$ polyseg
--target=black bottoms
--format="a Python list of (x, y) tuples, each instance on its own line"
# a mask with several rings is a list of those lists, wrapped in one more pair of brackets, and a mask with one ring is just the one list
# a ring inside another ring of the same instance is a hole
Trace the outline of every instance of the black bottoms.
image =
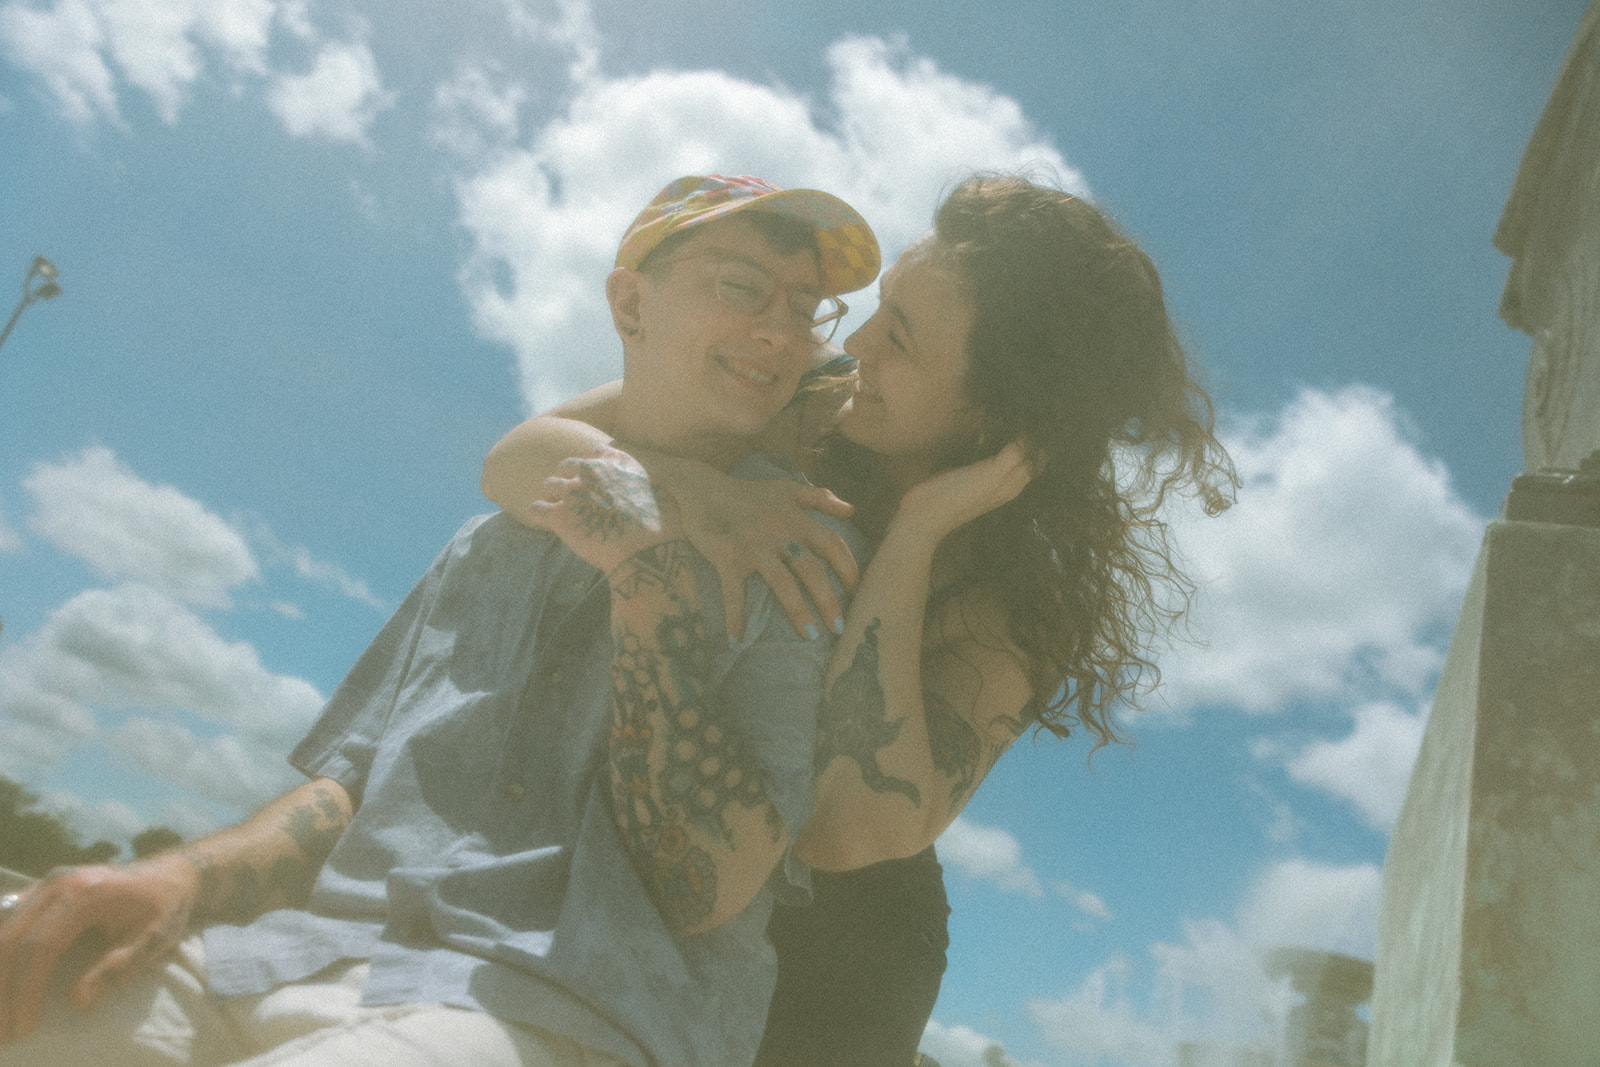
[(937, 997), (946, 962), (948, 906), (939, 865), (932, 846), (916, 856), (842, 873), (814, 872), (814, 903), (808, 907), (776, 906), (768, 929), (778, 953), (779, 976), (756, 1067), (910, 1067)]

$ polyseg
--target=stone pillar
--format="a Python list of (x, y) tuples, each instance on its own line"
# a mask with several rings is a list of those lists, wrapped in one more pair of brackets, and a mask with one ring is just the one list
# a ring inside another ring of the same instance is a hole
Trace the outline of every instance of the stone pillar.
[(1600, 488), (1575, 475), (1519, 478), (1506, 510), (1520, 520), (1491, 522), (1441, 678), (1413, 777), (1390, 846), (1385, 868), (1368, 1062), (1371, 1067), (1591, 1067), (1600, 1062), (1600, 525), (1579, 525), (1589, 499), (1600, 522)]

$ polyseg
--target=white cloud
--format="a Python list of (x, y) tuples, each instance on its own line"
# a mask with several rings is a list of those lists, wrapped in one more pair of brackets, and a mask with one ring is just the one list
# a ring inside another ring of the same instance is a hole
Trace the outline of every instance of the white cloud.
[(147, 824), (127, 804), (114, 800), (92, 804), (72, 794), (61, 792), (48, 792), (41, 797), (41, 807), (59, 816), (80, 834), (84, 843), (106, 840), (116, 842), (125, 841), (146, 828)]
[(965, 877), (986, 881), (1008, 892), (1015, 892), (1034, 897), (1042, 896), (1043, 888), (1037, 875), (1023, 862), (1021, 846), (1014, 836), (1002, 829), (980, 825), (962, 816), (957, 816), (938, 838), (937, 847), (941, 861)]
[(1061, 893), (1074, 903), (1077, 908), (1088, 916), (1104, 921), (1110, 921), (1112, 917), (1110, 910), (1102, 898), (1095, 893), (1077, 889), (1068, 884), (1063, 883), (1057, 887)]
[(0, 38), (10, 63), (39, 76), (56, 99), (64, 117), (76, 123), (86, 123), (98, 115), (117, 120), (118, 108), (114, 76), (99, 52), (105, 36), (95, 12), (85, 0), (62, 0), (50, 9), (36, 9), (17, 1), (0, 8)]
[[(269, 563), (287, 565), (300, 577), (383, 611), (387, 606), (371, 590), (365, 581), (352, 576), (339, 564), (319, 559), (303, 546), (292, 546), (284, 543), (260, 520), (241, 524), (246, 526), (252, 539), (262, 548)], [(273, 602), (271, 608), (288, 618), (304, 618), (304, 612), (295, 605), (282, 602)]]
[(1286, 768), (1292, 778), (1305, 785), (1320, 787), (1353, 804), (1372, 828), (1386, 832), (1392, 829), (1404, 799), (1426, 724), (1426, 714), (1408, 711), (1392, 703), (1376, 702), (1363, 705), (1354, 710), (1354, 729), (1342, 739), (1313, 741), (1287, 761)]
[(435, 140), (449, 151), (464, 159), (481, 159), (513, 145), (518, 138), (522, 110), (530, 95), (521, 84), (498, 81), (488, 72), (474, 67), (461, 70), (457, 76), (437, 87), (433, 103), (434, 117), (432, 132)]
[(1381, 876), (1376, 864), (1336, 866), (1293, 857), (1268, 866), (1256, 877), (1230, 922), (1212, 918), (1183, 922), (1183, 943), (1155, 943), (1148, 950), (1155, 969), (1148, 997), (1137, 997), (1129, 990), (1139, 973), (1133, 962), (1117, 956), (1090, 974), (1078, 987), (1060, 996), (1032, 998), (1027, 1004), (1028, 1015), (1050, 1043), (1094, 1063), (1103, 1057), (1126, 1067), (1168, 1067), (1180, 1041), (1210, 1042), (1272, 1051), (1281, 1044), (1288, 1011), (1297, 1000), (1287, 978), (1270, 975), (1268, 958), (1275, 948), (1307, 948), (1370, 959), (1374, 951)]
[(378, 113), (393, 104), (393, 95), (383, 90), (375, 58), (365, 42), (334, 42), (322, 46), (310, 71), (301, 75), (277, 74), (268, 92), (268, 105), (288, 133), (297, 137), (316, 137), (343, 143), (366, 144), (368, 129)]
[[(817, 186), (844, 197), (867, 216), (889, 256), (929, 225), (939, 193), (969, 168), (1013, 169), (1032, 164), (1052, 169), (1068, 187), (1083, 191), (1082, 179), (1026, 120), (1017, 104), (986, 87), (946, 74), (902, 45), (869, 38), (846, 38), (829, 48), (828, 124), (820, 124), (809, 100), (784, 89), (750, 83), (717, 71), (661, 71), (638, 77), (607, 79), (580, 71), (567, 111), (534, 133), (528, 148), (504, 149), (509, 89), (457, 82), (440, 91), (449, 105), (443, 127), (451, 144), (488, 153), (470, 163), (457, 185), (461, 221), (473, 243), (460, 277), (481, 333), (518, 353), (525, 398), (538, 409), (620, 373), (620, 352), (603, 303), (603, 282), (626, 224), (666, 181), (683, 174), (715, 171), (759, 174), (788, 187)], [(876, 304), (869, 292), (853, 297), (855, 323)], [(480, 132), (474, 136), (463, 124), (476, 114)]]
[(261, 745), (231, 734), (203, 739), (175, 722), (136, 718), (124, 723), (109, 733), (109, 741), (144, 771), (218, 803), (247, 813), (303, 779), (285, 763), (285, 748)]
[(1048, 1042), (1096, 1064), (1106, 1058), (1123, 1065), (1167, 1064), (1173, 1043), (1164, 1031), (1142, 1018), (1124, 990), (1132, 966), (1125, 960), (1115, 959), (1093, 972), (1077, 989), (1060, 998), (1034, 998), (1027, 1003), (1027, 1015)]
[(942, 1067), (1028, 1067), (1008, 1057), (1000, 1042), (964, 1025), (947, 1026), (930, 1018), (919, 1046), (919, 1050), (936, 1059)]
[(131, 578), (173, 596), (198, 604), (227, 606), (227, 589), (259, 577), (259, 567), (244, 540), (231, 526), (176, 489), (143, 481), (105, 448), (95, 446), (55, 464), (37, 463), (24, 484), (35, 500), (36, 508), (28, 523), (34, 532), (89, 563), (99, 574), (114, 580)]
[(1296, 700), (1332, 697), (1354, 682), (1371, 682), (1415, 697), (1430, 687), (1441, 663), (1449, 628), (1459, 609), (1485, 523), (1455, 494), (1443, 465), (1424, 456), (1406, 434), (1391, 397), (1369, 387), (1353, 386), (1334, 393), (1306, 390), (1276, 418), (1225, 436), (1244, 482), (1236, 507), (1215, 520), (1185, 516), (1175, 521), (1177, 537), (1202, 585), (1192, 621), (1202, 647), (1179, 646), (1164, 658), (1165, 701), (1176, 708), (1221, 704), (1253, 711), (1275, 711)]
[(1248, 943), (1262, 949), (1280, 946), (1303, 947), (1371, 959), (1375, 951), (1382, 871), (1371, 862), (1340, 867), (1297, 858), (1275, 863), (1257, 878), (1238, 912), (1237, 926)]
[(175, 122), (190, 88), (207, 66), (206, 46), (220, 53), (223, 69), (235, 74), (262, 72), (275, 8), (269, 0), (60, 0), (47, 9), (14, 2), (0, 9), (0, 38), (13, 65), (38, 75), (54, 95), (65, 117), (81, 124), (97, 116), (119, 120), (118, 76), (147, 95), (164, 122)]
[(181, 711), (259, 743), (280, 754), (307, 729), (324, 700), (314, 687), (301, 679), (273, 674), (262, 665), (253, 646), (225, 641), (206, 622), (176, 602), (147, 587), (126, 585), (108, 590), (91, 590), (78, 594), (54, 612), (39, 631), (0, 651), (0, 709), (10, 721), (28, 723), (66, 745), (91, 737), (97, 730), (91, 709), (145, 709), (166, 714)]

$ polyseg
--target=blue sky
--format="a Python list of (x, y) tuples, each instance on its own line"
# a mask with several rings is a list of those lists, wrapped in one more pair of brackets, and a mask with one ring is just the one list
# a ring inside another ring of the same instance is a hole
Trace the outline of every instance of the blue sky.
[(1285, 1001), (1256, 963), (1261, 949), (1295, 943), (1371, 956), (1380, 864), (1481, 531), (1520, 468), (1520, 396), (1529, 343), (1495, 316), (1507, 265), (1490, 240), (1525, 145), (1585, 6), (1578, 0), (1427, 0), (1026, 2), (746, 5), (610, 0), (466, 0), (460, 5), (262, 0), (5, 0), (0, 3), (0, 282), (42, 253), (59, 265), (65, 296), (27, 312), (0, 355), (0, 769), (26, 781), (91, 835), (121, 839), (154, 822), (200, 833), (292, 782), (281, 755), (452, 530), (485, 506), (475, 487), (484, 450), (526, 412), (618, 372), (618, 348), (600, 313), (601, 279), (623, 225), (656, 188), (677, 174), (718, 168), (831, 189), (864, 210), (891, 255), (926, 225), (939, 192), (966, 167), (1042, 166), (1107, 207), (1155, 256), (1246, 479), (1238, 507), (1221, 520), (1177, 519), (1204, 588), (1190, 644), (1165, 656), (1167, 690), (1129, 729), (1137, 744), (1087, 756), (1087, 743), (1019, 745), (942, 842), (954, 908), (950, 970), (925, 1046), (951, 1065), (977, 1064), (993, 1042), (1019, 1065), (1169, 1064), (1178, 1040), (1217, 1039), (1271, 1048)]

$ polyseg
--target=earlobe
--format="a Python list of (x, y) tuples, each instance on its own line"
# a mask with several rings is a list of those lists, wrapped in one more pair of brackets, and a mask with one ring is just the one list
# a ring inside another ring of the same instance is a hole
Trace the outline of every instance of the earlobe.
[(637, 271), (625, 268), (617, 268), (608, 275), (606, 283), (606, 293), (612, 316), (614, 327), (625, 342), (637, 340), (642, 331), (640, 308), (642, 297), (642, 275)]

